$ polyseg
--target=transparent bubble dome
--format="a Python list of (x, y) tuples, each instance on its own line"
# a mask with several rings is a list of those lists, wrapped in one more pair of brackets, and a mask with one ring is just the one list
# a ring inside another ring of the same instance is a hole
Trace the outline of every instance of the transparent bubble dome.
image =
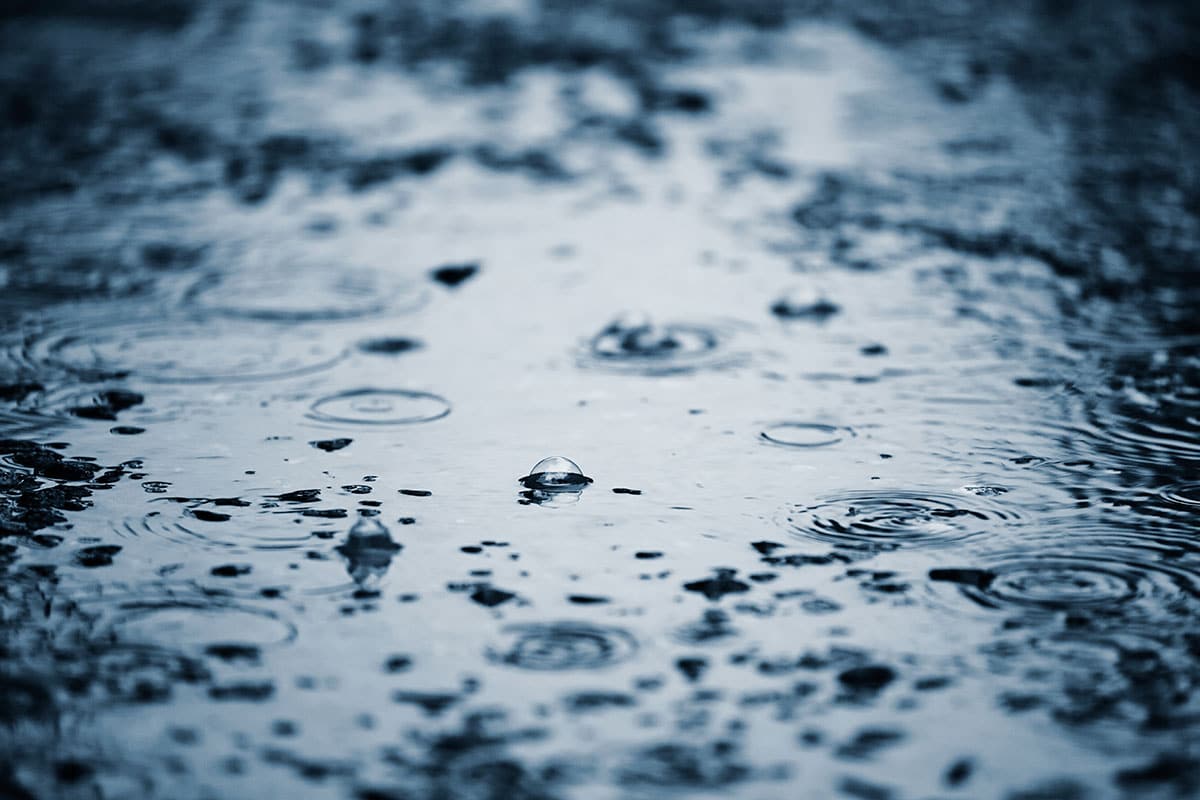
[(551, 456), (541, 460), (534, 465), (529, 474), (521, 478), (520, 482), (528, 488), (549, 491), (570, 491), (579, 490), (591, 483), (592, 479), (584, 475), (580, 467), (572, 460), (559, 456)]

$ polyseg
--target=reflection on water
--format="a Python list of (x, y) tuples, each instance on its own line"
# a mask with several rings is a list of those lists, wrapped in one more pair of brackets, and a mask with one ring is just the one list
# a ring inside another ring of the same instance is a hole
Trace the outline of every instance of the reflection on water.
[(857, 3), (847, 9), (792, 3), (710, 3), (340, 4), (19, 2), (0, 22), (0, 796), (80, 798), (571, 798), (575, 797), (1190, 798), (1200, 795), (1200, 351), (1196, 153), (1195, 15), (1187, 3), (1043, 5)]

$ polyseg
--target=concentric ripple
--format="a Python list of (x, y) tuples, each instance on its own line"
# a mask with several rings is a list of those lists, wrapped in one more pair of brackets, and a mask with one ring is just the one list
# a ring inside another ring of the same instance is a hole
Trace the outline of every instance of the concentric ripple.
[(134, 602), (123, 604), (115, 613), (108, 627), (116, 638), (125, 642), (169, 647), (200, 648), (213, 643), (237, 642), (258, 645), (280, 644), (292, 640), (296, 634), (294, 626), (270, 612), (250, 607), (220, 602), (180, 600), (166, 600), (158, 602)]
[(344, 348), (324, 340), (311, 331), (292, 329), (285, 338), (273, 327), (250, 324), (216, 326), (194, 321), (169, 322), (150, 321), (115, 324), (28, 337), (22, 348), (21, 359), (41, 375), (47, 370), (65, 372), (87, 381), (106, 381), (133, 377), (159, 383), (224, 383), (266, 381), (306, 375), (328, 368), (345, 356)]
[(728, 347), (734, 333), (730, 326), (692, 322), (669, 322), (658, 324), (641, 315), (624, 315), (611, 322), (588, 341), (579, 359), (582, 366), (613, 371), (649, 375), (663, 375), (730, 366), (743, 360), (744, 354), (728, 352)]
[(185, 295), (184, 301), (198, 310), (241, 318), (278, 322), (337, 321), (364, 317), (386, 312), (405, 312), (417, 309), (426, 301), (427, 294), (419, 284), (390, 277), (371, 270), (326, 267), (321, 269), (293, 270), (247, 270), (231, 275), (209, 275), (193, 285)]
[(906, 490), (881, 490), (852, 491), (826, 498), (813, 505), (793, 505), (784, 509), (781, 522), (794, 534), (850, 548), (877, 551), (902, 547), (943, 545), (983, 534), (1015, 519), (1016, 515), (975, 495)]
[(614, 665), (631, 657), (637, 651), (637, 643), (631, 634), (623, 629), (577, 622), (559, 622), (555, 623), (513, 625), (506, 627), (503, 632), (512, 640), (502, 648), (489, 648), (486, 652), (487, 658), (495, 663), (531, 670), (556, 671), (597, 669)]
[(157, 537), (177, 544), (216, 550), (238, 548), (257, 550), (282, 550), (298, 548), (310, 541), (315, 531), (333, 531), (343, 524), (348, 512), (341, 508), (327, 508), (318, 502), (291, 503), (273, 498), (262, 489), (243, 493), (241, 498), (208, 499), (164, 498), (151, 502), (152, 509), (143, 515), (117, 523), (116, 534), (132, 538), (147, 536)]
[(761, 440), (770, 444), (787, 447), (810, 448), (831, 446), (855, 435), (852, 429), (832, 425), (817, 423), (782, 421), (769, 424), (760, 433)]
[(956, 587), (959, 594), (982, 608), (1005, 611), (1086, 611), (1131, 613), (1139, 609), (1148, 618), (1157, 618), (1165, 622), (1200, 599), (1200, 570), (1193, 564), (1190, 569), (1183, 562), (1173, 563), (1159, 552), (1141, 547), (1114, 547), (1035, 553), (1024, 552), (989, 556), (977, 567), (933, 569), (929, 576), (932, 583)]
[(427, 392), (402, 389), (360, 388), (321, 398), (313, 403), (308, 414), (309, 418), (324, 423), (343, 425), (396, 426), (434, 421), (448, 415), (451, 410), (450, 403), (438, 395)]

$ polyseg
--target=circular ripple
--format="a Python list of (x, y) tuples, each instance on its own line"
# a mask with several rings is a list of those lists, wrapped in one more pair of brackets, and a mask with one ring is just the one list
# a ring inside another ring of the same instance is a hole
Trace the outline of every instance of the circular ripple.
[(426, 392), (396, 389), (361, 388), (318, 399), (311, 407), (309, 417), (319, 422), (346, 425), (393, 426), (427, 422), (439, 419), (448, 415), (451, 409), (450, 403), (438, 395)]
[(505, 633), (514, 640), (504, 649), (487, 649), (486, 656), (493, 662), (531, 670), (556, 671), (603, 668), (624, 661), (633, 655), (637, 648), (636, 640), (624, 629), (572, 622), (557, 623), (516, 625), (505, 628)]
[(365, 317), (389, 311), (404, 312), (415, 310), (425, 302), (427, 294), (417, 284), (389, 277), (368, 269), (325, 268), (321, 269), (274, 271), (248, 270), (232, 275), (209, 275), (193, 285), (185, 295), (185, 302), (201, 311), (249, 319), (279, 322), (334, 321)]
[(1193, 564), (1190, 571), (1181, 560), (1174, 564), (1159, 551), (1143, 548), (1115, 546), (1082, 550), (997, 554), (987, 557), (979, 567), (933, 569), (929, 576), (932, 583), (957, 588), (958, 594), (985, 609), (1007, 611), (1093, 611), (1100, 613), (1139, 611), (1143, 616), (1167, 621), (1200, 598), (1200, 575)]
[(215, 326), (197, 322), (124, 324), (26, 339), (23, 358), (38, 371), (49, 369), (66, 372), (88, 381), (105, 381), (134, 376), (151, 382), (172, 383), (222, 383), (263, 381), (308, 375), (330, 367), (344, 356), (344, 349), (302, 329), (292, 329), (283, 337), (277, 328), (251, 325)]
[(199, 499), (182, 501), (163, 499), (152, 501), (155, 508), (142, 516), (117, 523), (116, 532), (123, 537), (153, 536), (177, 544), (214, 550), (239, 548), (257, 550), (282, 550), (298, 548), (309, 542), (314, 531), (340, 530), (345, 525), (348, 514), (344, 508), (331, 508), (315, 500), (310, 503), (291, 503), (275, 500), (263, 490), (255, 490), (236, 502)]
[(1200, 482), (1183, 482), (1168, 486), (1161, 490), (1160, 495), (1166, 502), (1183, 509), (1200, 510)]
[(784, 509), (782, 522), (794, 534), (852, 548), (867, 550), (889, 550), (897, 547), (947, 544), (982, 534), (1015, 518), (1014, 514), (984, 503), (984, 499), (977, 496), (900, 490), (862, 490), (843, 493), (809, 506), (794, 505)]
[(624, 316), (612, 322), (589, 340), (580, 356), (581, 366), (648, 375), (661, 375), (730, 366), (743, 360), (743, 354), (726, 352), (732, 333), (730, 326), (688, 322), (671, 322), (656, 324), (643, 316)]
[(855, 435), (852, 429), (818, 423), (786, 422), (769, 424), (760, 434), (760, 438), (767, 443), (788, 447), (810, 448), (830, 446), (841, 442), (844, 438)]
[(179, 600), (123, 604), (117, 611), (108, 628), (121, 641), (159, 646), (193, 648), (215, 643), (236, 642), (259, 645), (279, 644), (292, 640), (296, 634), (295, 627), (267, 611), (231, 604)]

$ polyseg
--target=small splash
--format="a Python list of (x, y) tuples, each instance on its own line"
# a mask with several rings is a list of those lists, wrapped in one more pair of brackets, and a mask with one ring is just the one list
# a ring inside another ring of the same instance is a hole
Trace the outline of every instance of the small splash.
[(810, 448), (831, 446), (855, 435), (854, 431), (848, 428), (818, 423), (794, 422), (779, 422), (768, 425), (760, 434), (760, 438), (770, 444), (789, 447)]
[(428, 422), (443, 418), (451, 412), (449, 401), (433, 393), (401, 389), (361, 388), (323, 397), (312, 404), (308, 417), (321, 423), (352, 425), (385, 426), (396, 426)]
[(580, 361), (583, 366), (648, 375), (663, 375), (729, 366), (742, 360), (741, 354), (729, 354), (726, 349), (732, 334), (728, 327), (688, 322), (671, 322), (657, 324), (644, 315), (624, 315), (611, 322), (589, 341)]
[(946, 493), (905, 490), (861, 490), (847, 492), (825, 499), (815, 505), (786, 507), (782, 522), (792, 533), (849, 548), (873, 551), (896, 549), (900, 547), (948, 544), (981, 535), (1016, 519), (1013, 512), (985, 503), (986, 498)]
[(505, 648), (489, 648), (485, 654), (491, 662), (530, 670), (555, 671), (597, 669), (614, 665), (630, 658), (637, 651), (637, 643), (631, 634), (623, 629), (578, 622), (551, 623), (514, 625), (503, 630), (513, 641)]

